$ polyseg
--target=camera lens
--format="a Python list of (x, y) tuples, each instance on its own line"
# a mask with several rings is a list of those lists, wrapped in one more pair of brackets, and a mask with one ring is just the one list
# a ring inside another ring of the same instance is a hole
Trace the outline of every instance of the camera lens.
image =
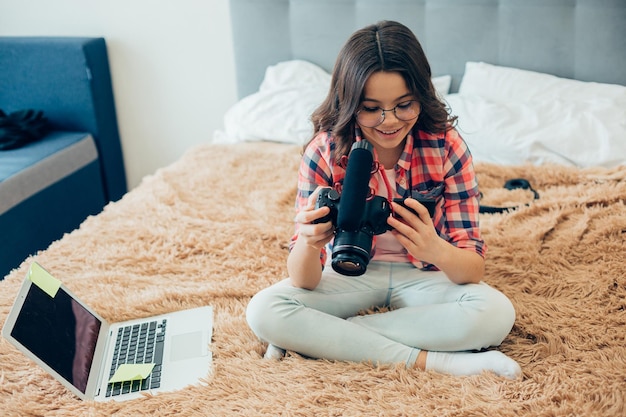
[(366, 264), (361, 263), (352, 259), (344, 260), (333, 260), (332, 266), (335, 271), (343, 275), (350, 276), (359, 276), (364, 274), (366, 270)]
[(337, 272), (349, 276), (359, 276), (365, 273), (369, 261), (372, 242), (372, 235), (361, 231), (350, 232), (339, 230), (335, 238), (332, 253), (332, 268)]

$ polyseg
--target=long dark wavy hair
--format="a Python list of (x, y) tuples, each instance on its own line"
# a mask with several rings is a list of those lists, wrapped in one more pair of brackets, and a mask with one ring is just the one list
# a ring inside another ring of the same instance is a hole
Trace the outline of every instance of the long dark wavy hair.
[(324, 131), (332, 132), (337, 144), (336, 153), (338, 160), (343, 155), (347, 155), (354, 141), (355, 114), (363, 99), (364, 85), (371, 74), (380, 71), (397, 72), (402, 75), (408, 88), (421, 105), (421, 112), (415, 127), (430, 133), (442, 133), (456, 122), (456, 118), (449, 115), (445, 106), (438, 98), (431, 80), (431, 68), (419, 42), (411, 30), (402, 24), (394, 21), (382, 21), (356, 31), (348, 40), (340, 51), (334, 67), (329, 93), (324, 101), (313, 113), (311, 118), (315, 129), (315, 135)]

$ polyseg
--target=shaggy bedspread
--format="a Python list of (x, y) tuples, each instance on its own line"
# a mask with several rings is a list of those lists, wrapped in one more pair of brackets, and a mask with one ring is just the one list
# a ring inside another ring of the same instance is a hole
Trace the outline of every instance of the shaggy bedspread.
[(252, 294), (286, 276), (287, 242), (292, 232), (293, 206), (300, 149), (288, 145), (257, 143), (236, 146), (205, 145), (188, 151), (179, 161), (144, 179), (141, 185), (30, 260), (0, 282), (0, 325), (4, 321), (29, 264), (34, 258), (107, 319), (117, 321), (203, 305), (214, 305), (213, 371), (201, 384), (179, 391), (122, 403), (81, 402), (4, 340), (0, 340), (0, 416), (97, 416), (177, 415), (222, 416), (235, 415), (268, 416), (625, 416), (626, 387), (626, 168), (577, 170), (556, 166), (508, 167), (476, 165), (485, 204), (520, 204), (533, 199), (526, 191), (506, 191), (501, 188), (507, 178), (525, 177), (535, 186), (542, 198), (514, 212), (481, 216), (481, 226), (489, 248), (485, 281), (509, 295), (517, 311), (516, 325), (499, 349), (519, 362), (523, 370), (523, 380), (509, 381), (488, 373), (465, 378), (390, 366), (310, 360), (290, 352), (283, 361), (262, 360), (265, 345), (254, 336), (245, 322), (245, 308)]

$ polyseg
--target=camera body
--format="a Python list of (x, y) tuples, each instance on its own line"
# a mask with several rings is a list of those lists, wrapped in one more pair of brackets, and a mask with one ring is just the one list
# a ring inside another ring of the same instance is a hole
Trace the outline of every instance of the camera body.
[(391, 229), (387, 223), (387, 219), (391, 213), (391, 208), (388, 200), (381, 196), (375, 196), (365, 201), (361, 217), (357, 223), (357, 227), (350, 230), (343, 229), (336, 223), (341, 206), (341, 196), (335, 189), (325, 188), (320, 191), (314, 208), (329, 207), (331, 212), (313, 223), (322, 223), (330, 221), (337, 228), (333, 246), (331, 264), (334, 270), (342, 274), (352, 276), (358, 276), (364, 273), (369, 262), (372, 244), (373, 236), (383, 233)]
[[(321, 190), (316, 201), (315, 208), (329, 207), (330, 211), (328, 215), (313, 222), (322, 223), (331, 221), (336, 230), (333, 244), (331, 265), (336, 272), (350, 276), (358, 276), (364, 274), (370, 259), (373, 237), (392, 229), (387, 223), (388, 217), (393, 213), (389, 200), (381, 196), (370, 196), (369, 180), (372, 174), (374, 147), (366, 139), (353, 143), (349, 156), (341, 195), (335, 189), (325, 188)], [(436, 200), (417, 198), (428, 207), (431, 217), (433, 216)], [(414, 212), (404, 204), (403, 198), (395, 201)]]
[[(391, 213), (391, 208), (387, 199), (381, 196), (375, 196), (365, 202), (365, 207), (358, 228), (372, 235), (377, 235), (392, 229), (387, 224), (386, 220)], [(314, 208), (329, 207), (331, 212), (326, 216), (315, 221), (314, 223), (322, 223), (331, 221), (334, 226), (337, 226), (337, 218), (339, 211), (341, 198), (339, 193), (335, 189), (327, 188), (323, 188), (319, 194)]]

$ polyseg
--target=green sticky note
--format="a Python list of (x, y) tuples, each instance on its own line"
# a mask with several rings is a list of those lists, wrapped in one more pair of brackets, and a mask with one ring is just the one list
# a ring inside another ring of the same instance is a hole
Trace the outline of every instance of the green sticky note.
[(36, 285), (45, 292), (51, 297), (54, 298), (61, 284), (61, 281), (55, 278), (36, 262), (33, 262), (30, 267), (28, 275), (29, 279)]
[(144, 379), (148, 377), (152, 371), (155, 365), (154, 363), (149, 363), (147, 364), (123, 364), (119, 366), (113, 376), (110, 378), (109, 383), (121, 382), (139, 380)]

